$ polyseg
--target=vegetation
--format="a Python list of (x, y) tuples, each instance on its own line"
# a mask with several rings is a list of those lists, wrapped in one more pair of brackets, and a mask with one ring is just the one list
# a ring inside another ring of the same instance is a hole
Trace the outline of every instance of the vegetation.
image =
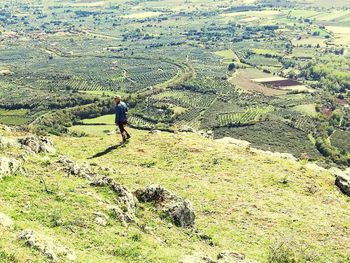
[[(287, 124), (291, 129), (291, 136), (297, 138), (303, 133), (303, 141), (309, 138), (319, 138), (319, 143), (311, 142), (316, 150), (324, 149), (327, 144), (332, 151), (320, 151), (329, 160), (346, 160), (349, 153), (350, 141), (342, 140), (341, 144), (330, 131), (347, 132), (350, 128), (350, 112), (348, 108), (350, 89), (349, 59), (347, 46), (350, 26), (348, 3), (342, 0), (336, 0), (333, 9), (323, 0), (309, 1), (271, 1), (241, 2), (223, 1), (212, 3), (208, 0), (180, 1), (176, 7), (168, 0), (159, 1), (157, 5), (149, 1), (116, 2), (111, 0), (97, 1), (68, 1), (58, 4), (53, 1), (35, 1), (30, 3), (19, 1), (1, 3), (2, 45), (0, 67), (0, 122), (10, 125), (28, 125), (36, 132), (60, 134), (68, 132), (68, 127), (77, 124), (82, 125), (83, 120), (113, 113), (112, 97), (119, 92), (130, 105), (130, 123), (134, 128), (174, 130), (184, 125), (197, 129), (212, 130), (217, 137), (239, 133), (239, 129), (248, 124), (252, 130), (256, 124), (264, 129), (272, 119), (277, 130), (284, 130)], [(247, 133), (245, 139), (263, 145), (255, 139), (268, 130)], [(293, 152), (297, 145), (287, 143), (278, 148), (284, 152)], [(2, 110), (22, 110), (23, 114), (11, 114)], [(267, 148), (274, 148), (272, 141)]]
[[(0, 6), (0, 172), (5, 168), (9, 159), (17, 161), (7, 165), (10, 170), (23, 163), (23, 167), (10, 176), (0, 173), (0, 262), (47, 262), (50, 248), (44, 249), (19, 239), (21, 230), (28, 229), (76, 251), (77, 262), (178, 262), (182, 256), (202, 252), (215, 259), (219, 252), (229, 251), (242, 253), (249, 259), (272, 263), (327, 262), (350, 262), (349, 199), (334, 186), (334, 175), (327, 168), (335, 166), (342, 169), (350, 166), (350, 0), (219, 0), (59, 0), (1, 0)], [(118, 198), (107, 186), (96, 187), (84, 176), (78, 176), (79, 165), (101, 176), (108, 176), (132, 191), (157, 183), (191, 202), (196, 214), (195, 229), (176, 228), (153, 203), (138, 203), (134, 222), (119, 222), (118, 212), (128, 208), (110, 210)], [(113, 97), (119, 93), (128, 105), (128, 122), (132, 137), (127, 144), (118, 144), (120, 138), (115, 122)], [(32, 152), (26, 147), (17, 147), (16, 140), (32, 134), (50, 136), (58, 152), (50, 154)], [(73, 160), (72, 174), (68, 174), (60, 161), (63, 155)], [(223, 137), (231, 137), (250, 142), (252, 148), (231, 145), (241, 142)], [(3, 213), (14, 221), (14, 227), (3, 227)], [(301, 161), (296, 161), (286, 153), (290, 153)], [(278, 159), (278, 155), (290, 159)]]
[[(36, 233), (40, 233), (73, 250), (77, 256), (77, 262), (90, 262), (92, 257), (95, 262), (178, 262), (182, 256), (203, 250), (214, 258), (220, 251), (233, 251), (245, 254), (246, 258), (266, 262), (347, 262), (349, 255), (348, 245), (349, 235), (348, 222), (349, 200), (334, 187), (334, 177), (327, 172), (314, 171), (307, 168), (303, 162), (297, 163), (264, 154), (259, 154), (204, 138), (194, 133), (152, 133), (131, 129), (132, 139), (128, 145), (106, 152), (120, 137), (102, 132), (110, 126), (88, 125), (81, 129), (89, 134), (83, 137), (51, 136), (58, 152), (52, 155), (28, 155), (25, 165), (26, 175), (7, 177), (0, 181), (0, 210), (14, 220), (14, 229), (0, 228), (0, 262), (47, 262), (45, 256), (34, 249), (28, 247), (17, 237), (20, 231), (30, 228)], [(124, 227), (110, 212), (108, 207), (114, 203), (114, 196), (107, 187), (93, 187), (87, 179), (68, 175), (56, 161), (64, 154), (79, 165), (86, 163), (101, 175), (108, 175), (133, 191), (151, 184), (159, 184), (190, 201), (195, 209), (196, 217), (196, 231), (175, 227), (156, 213), (153, 205), (140, 203), (137, 209), (137, 221)], [(106, 227), (95, 223), (95, 212), (105, 213), (108, 218)], [(2, 154), (8, 157), (25, 150), (4, 149)], [(94, 158), (97, 153), (106, 153)]]

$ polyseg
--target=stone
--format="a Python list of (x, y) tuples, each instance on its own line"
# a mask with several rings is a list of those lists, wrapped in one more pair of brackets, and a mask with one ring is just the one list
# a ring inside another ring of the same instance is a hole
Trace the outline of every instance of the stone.
[(349, 196), (350, 196), (350, 174), (343, 172), (345, 173), (338, 173), (335, 180), (335, 185), (345, 194)]
[(22, 162), (19, 161), (13, 158), (5, 157), (0, 157), (0, 179), (1, 179), (6, 176), (9, 176), (14, 175), (17, 173), (23, 173)]
[(118, 219), (124, 224), (128, 223), (133, 222), (135, 217), (137, 204), (135, 199), (132, 193), (124, 186), (120, 184), (116, 183), (114, 179), (108, 176), (105, 176), (97, 179), (90, 184), (96, 186), (107, 186), (115, 193), (115, 197), (116, 204), (112, 208), (114, 216)]
[(234, 252), (222, 252), (217, 255), (217, 262), (220, 263), (257, 263), (256, 261), (248, 260), (244, 258), (246, 257), (242, 254)]
[(61, 165), (63, 165), (65, 172), (70, 176), (74, 176), (86, 179), (91, 181), (97, 178), (98, 176), (98, 174), (93, 171), (92, 170), (90, 166), (86, 165), (81, 165), (81, 166), (75, 163), (75, 162), (64, 156), (61, 156), (58, 161)]
[(193, 133), (194, 131), (194, 129), (189, 126), (183, 125), (185, 126), (181, 126), (178, 130), (180, 132), (186, 132)]
[(296, 162), (298, 159), (291, 154), (289, 153), (284, 153), (276, 152), (266, 151), (254, 148), (252, 148), (249, 150), (253, 153), (258, 154), (264, 154), (269, 156), (283, 159), (288, 160), (294, 162)]
[(143, 189), (139, 189), (134, 192), (135, 195), (140, 202), (154, 202), (157, 208), (159, 208), (166, 216), (170, 218), (173, 224), (179, 227), (188, 228), (194, 227), (195, 223), (195, 213), (193, 208), (190, 202), (174, 194), (158, 185), (152, 185)]
[(99, 212), (94, 212), (96, 213), (92, 213), (96, 216), (95, 220), (96, 224), (103, 226), (106, 226), (108, 221), (108, 216), (103, 213)]
[(184, 256), (180, 259), (179, 263), (258, 263), (257, 261), (251, 260), (247, 260), (244, 255), (239, 253), (233, 252), (222, 252), (217, 255), (216, 259), (212, 259), (207, 255), (201, 252), (197, 252), (192, 255), (188, 255)]
[(162, 133), (162, 131), (154, 129), (153, 129), (149, 131), (149, 133), (154, 134), (158, 134)]
[(2, 136), (0, 136), (0, 149), (5, 149), (11, 147), (15, 147), (19, 146), (18, 142), (15, 139)]
[(216, 263), (216, 262), (212, 260), (209, 256), (203, 253), (197, 252), (199, 253), (195, 253), (192, 255), (186, 255), (180, 258), (179, 263)]
[[(19, 239), (24, 240), (26, 245), (40, 252), (50, 260), (56, 262), (60, 262), (68, 260), (71, 261), (76, 261), (76, 254), (71, 250), (63, 246), (58, 244), (48, 237), (41, 236), (36, 234), (31, 230), (24, 230), (19, 234)], [(64, 257), (66, 260), (61, 259)]]
[(216, 141), (227, 145), (231, 145), (238, 148), (249, 149), (250, 149), (251, 143), (247, 141), (235, 139), (230, 137), (223, 137), (225, 138), (217, 139)]
[(39, 137), (33, 136), (30, 136), (19, 139), (18, 141), (22, 146), (22, 147), (26, 148), (26, 147), (36, 154), (41, 153), (55, 153), (56, 151), (51, 140), (47, 137)]
[(13, 226), (13, 222), (11, 218), (10, 217), (6, 215), (1, 212), (0, 213), (0, 228), (3, 227), (9, 228)]
[(112, 216), (120, 222), (121, 222), (123, 226), (127, 226), (127, 223), (131, 221), (131, 218), (125, 214), (119, 206), (115, 205), (113, 206), (109, 206), (109, 209)]
[(12, 131), (12, 129), (10, 127), (3, 125), (0, 124), (0, 130), (2, 130), (8, 133), (11, 133)]
[(307, 162), (309, 163), (305, 164), (305, 167), (310, 170), (320, 173), (328, 171), (326, 169), (320, 166), (315, 163)]

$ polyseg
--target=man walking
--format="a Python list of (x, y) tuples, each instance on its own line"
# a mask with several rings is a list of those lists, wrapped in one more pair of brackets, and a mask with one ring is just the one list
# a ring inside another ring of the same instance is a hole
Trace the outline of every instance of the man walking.
[(116, 116), (115, 119), (115, 123), (119, 128), (122, 138), (122, 142), (124, 143), (131, 137), (129, 133), (126, 131), (125, 126), (127, 123), (127, 117), (126, 113), (128, 112), (127, 104), (121, 101), (121, 96), (117, 95), (114, 99), (116, 104), (115, 109)]

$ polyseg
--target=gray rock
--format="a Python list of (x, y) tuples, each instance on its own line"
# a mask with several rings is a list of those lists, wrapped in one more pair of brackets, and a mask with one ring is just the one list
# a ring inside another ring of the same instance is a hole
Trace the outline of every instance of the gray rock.
[[(29, 247), (33, 248), (41, 253), (49, 259), (55, 262), (60, 262), (68, 260), (72, 261), (76, 260), (76, 254), (71, 250), (65, 247), (54, 242), (51, 238), (40, 236), (35, 234), (30, 230), (25, 230), (20, 233), (19, 238), (25, 241), (25, 244)], [(61, 259), (63, 256), (65, 260)]]
[(92, 170), (90, 166), (86, 165), (81, 165), (81, 166), (75, 163), (75, 162), (64, 156), (63, 156), (59, 158), (58, 163), (59, 163), (64, 166), (63, 167), (63, 168), (68, 175), (73, 176), (74, 176), (90, 180), (91, 181), (97, 178), (98, 176), (98, 174), (93, 171)]
[(220, 263), (257, 263), (256, 261), (250, 260), (245, 259), (245, 256), (242, 254), (234, 252), (222, 252), (217, 255), (217, 262)]
[(134, 221), (136, 210), (137, 205), (133, 195), (126, 187), (115, 182), (113, 178), (106, 176), (97, 179), (90, 184), (96, 186), (108, 186), (115, 194), (116, 206), (113, 206), (112, 210), (115, 217), (119, 219), (123, 224), (128, 223)]
[(181, 126), (178, 130), (180, 132), (187, 132), (191, 133), (195, 132), (195, 130), (189, 126), (183, 125), (185, 126)]
[(192, 255), (188, 255), (184, 256), (180, 259), (179, 263), (258, 263), (257, 261), (245, 259), (245, 256), (239, 253), (231, 252), (222, 252), (218, 254), (216, 259), (215, 260), (211, 258), (207, 255), (201, 252), (197, 252)]
[(106, 226), (107, 225), (108, 217), (108, 216), (103, 213), (99, 212), (94, 212), (96, 213), (92, 213), (96, 216), (95, 220), (96, 224), (103, 226)]
[(149, 133), (154, 134), (158, 134), (162, 133), (162, 131), (154, 129), (153, 129), (149, 131)]
[(203, 253), (196, 253), (192, 255), (186, 255), (182, 257), (179, 261), (179, 263), (215, 263), (209, 256)]
[(1, 227), (5, 227), (9, 228), (13, 226), (13, 222), (11, 218), (10, 217), (6, 215), (1, 212), (0, 213), (0, 229)]
[(114, 218), (121, 222), (123, 226), (127, 226), (127, 223), (132, 221), (132, 218), (125, 214), (119, 206), (115, 205), (113, 206), (109, 206), (110, 211), (113, 217)]
[(3, 125), (0, 124), (0, 130), (2, 130), (8, 133), (11, 133), (12, 129), (10, 127)]
[(28, 148), (33, 152), (37, 154), (40, 153), (55, 153), (56, 151), (51, 140), (49, 138), (45, 137), (39, 137), (39, 138), (35, 136), (29, 136), (19, 139), (18, 141), (24, 148)]
[(11, 147), (18, 147), (19, 145), (19, 143), (15, 139), (2, 136), (0, 136), (0, 149), (5, 149)]
[(273, 157), (279, 158), (287, 160), (294, 162), (296, 162), (298, 159), (291, 154), (289, 153), (284, 153), (276, 152), (266, 151), (254, 148), (252, 148), (249, 150), (253, 153), (258, 154), (262, 154), (267, 155)]
[(349, 196), (350, 196), (350, 174), (346, 173), (338, 173), (337, 177), (336, 175), (335, 185), (345, 194)]
[(195, 221), (195, 215), (194, 210), (190, 202), (174, 194), (158, 185), (151, 185), (144, 189), (139, 189), (135, 191), (135, 195), (140, 202), (154, 202), (159, 209), (167, 216), (170, 218), (173, 224), (179, 227), (189, 228), (194, 227)]
[(244, 149), (249, 150), (251, 145), (251, 143), (247, 141), (236, 139), (229, 137), (225, 137), (220, 139), (214, 140), (216, 141), (227, 145), (231, 145), (235, 147)]
[(15, 174), (18, 173), (23, 173), (22, 162), (19, 161), (13, 158), (4, 157), (0, 157), (0, 179), (1, 179), (6, 176), (10, 176)]

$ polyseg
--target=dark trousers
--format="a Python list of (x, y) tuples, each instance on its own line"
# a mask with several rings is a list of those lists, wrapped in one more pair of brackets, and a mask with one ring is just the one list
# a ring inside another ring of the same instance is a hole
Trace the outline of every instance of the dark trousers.
[(124, 139), (129, 136), (129, 133), (126, 131), (125, 126), (127, 123), (127, 121), (122, 121), (124, 122), (118, 122), (117, 124), (119, 128), (121, 134), (123, 138)]

